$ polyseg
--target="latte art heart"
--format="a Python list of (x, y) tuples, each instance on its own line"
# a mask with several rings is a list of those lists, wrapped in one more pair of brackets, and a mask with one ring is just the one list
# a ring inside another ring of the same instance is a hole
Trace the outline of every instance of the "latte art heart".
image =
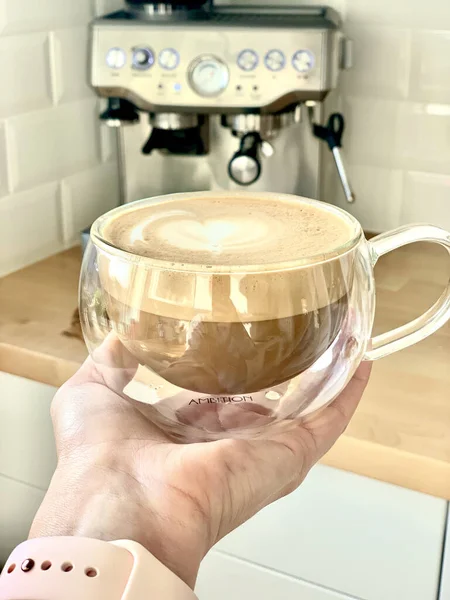
[(278, 265), (298, 259), (323, 254), (346, 243), (351, 237), (352, 233), (347, 223), (324, 209), (295, 200), (279, 202), (273, 199), (217, 196), (194, 196), (181, 202), (175, 198), (164, 203), (153, 204), (130, 210), (111, 220), (104, 229), (103, 236), (111, 244), (132, 254), (169, 263), (173, 266), (194, 265), (199, 267), (261, 265)]

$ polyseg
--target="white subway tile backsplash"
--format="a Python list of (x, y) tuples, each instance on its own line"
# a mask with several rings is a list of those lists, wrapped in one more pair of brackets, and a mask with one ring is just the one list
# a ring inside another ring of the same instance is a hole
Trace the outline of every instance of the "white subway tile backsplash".
[(450, 13), (448, 0), (429, 0), (425, 1), (419, 0), (347, 0), (348, 9), (347, 13), (348, 21), (367, 24), (371, 23), (392, 26), (419, 28), (423, 29), (428, 28), (450, 28)]
[(0, 38), (0, 71), (2, 79), (0, 98), (0, 118), (37, 109), (51, 106), (52, 101), (49, 62), (48, 33), (43, 33), (32, 34)]
[(87, 26), (70, 29), (59, 30), (53, 33), (54, 53), (54, 76), (56, 96), (57, 100), (64, 102), (88, 98), (93, 96), (93, 92), (88, 83), (88, 46), (89, 34)]
[(102, 214), (118, 206), (119, 201), (117, 164), (110, 163), (85, 172), (80, 172), (68, 178), (63, 181), (63, 217), (65, 221), (65, 242), (69, 243), (77, 239), (81, 231), (88, 227)]
[(4, 31), (6, 24), (6, 0), (0, 0), (0, 34)]
[(37, 261), (63, 248), (60, 226), (59, 193), (59, 183), (51, 183), (26, 192), (9, 196), (0, 199), (0, 276), (26, 265), (32, 260)]
[(63, 104), (56, 108), (21, 115), (9, 121), (11, 144), (9, 151), (9, 158), (13, 175), (13, 190), (20, 190), (49, 181), (55, 180), (95, 165), (100, 159), (96, 103), (94, 99), (76, 103)]
[(450, 231), (450, 175), (444, 175), (416, 172), (407, 172), (405, 176), (404, 190), (402, 208), (402, 220), (404, 223), (421, 222), (430, 223), (444, 228)]
[(403, 180), (403, 172), (399, 170), (384, 169), (370, 166), (352, 166), (349, 170), (349, 177), (357, 199), (354, 204), (349, 205), (342, 193), (336, 195), (336, 204), (356, 217), (360, 222), (365, 230), (377, 233), (398, 227), (400, 222)]
[(400, 103), (396, 101), (370, 98), (360, 98), (348, 96), (343, 99), (343, 109), (347, 124), (346, 137), (344, 142), (348, 159), (352, 164), (377, 166), (390, 168), (395, 155), (395, 133), (399, 116)]
[(409, 83), (409, 71), (411, 51), (411, 39), (412, 35), (410, 30), (384, 27), (373, 27), (361, 25), (351, 25), (346, 28), (347, 35), (354, 41), (354, 67), (342, 74), (342, 88), (345, 94), (373, 98), (398, 99), (407, 98)]
[(4, 122), (0, 122), (0, 198), (8, 193), (9, 189), (7, 158), (6, 131), (6, 126)]
[[(101, 158), (104, 163), (118, 160), (117, 159), (117, 135), (120, 135), (120, 130), (116, 130), (116, 128), (109, 127), (99, 120), (99, 132), (100, 138)], [(98, 102), (97, 112), (99, 116), (105, 109), (104, 103)]]
[(124, 8), (124, 0), (95, 0), (95, 11), (97, 15), (102, 15)]
[(412, 59), (414, 67), (411, 71), (410, 77), (411, 81), (411, 99), (422, 102), (433, 103), (445, 103), (450, 104), (450, 31), (422, 31), (414, 33), (413, 42), (413, 52)]
[(3, 4), (4, 22), (3, 32), (8, 34), (35, 31), (48, 31), (53, 28), (66, 27), (73, 27), (79, 25), (86, 25), (93, 16), (93, 7), (92, 0), (76, 0), (72, 1), (68, 0), (59, 1), (55, 0), (0, 0)]
[(421, 104), (417, 103), (401, 103), (399, 107), (396, 134), (392, 138), (392, 144), (396, 146), (394, 164), (407, 170), (429, 171), (446, 174), (450, 174), (450, 105)]
[[(101, 108), (87, 82), (88, 25), (94, 14), (101, 15), (123, 8), (125, 0), (0, 0), (0, 70), (3, 84), (0, 96), (0, 197), (3, 215), (5, 206), (13, 206), (20, 192), (35, 192), (36, 201), (27, 201), (35, 209), (43, 201), (43, 214), (55, 221), (48, 226), (48, 238), (35, 256), (54, 252), (75, 240), (78, 230), (117, 201), (117, 156), (115, 132), (99, 124), (98, 117)], [(358, 199), (353, 211), (368, 229), (387, 229), (419, 213), (420, 199), (407, 203), (407, 192), (413, 179), (418, 190), (425, 186), (416, 180), (426, 180), (436, 218), (446, 222), (445, 177), (450, 171), (450, 14), (448, 0), (429, 0), (425, 3), (418, 0), (330, 0), (327, 4), (336, 9), (344, 20), (346, 34), (354, 40), (355, 68), (343, 74), (341, 88), (328, 103), (325, 114), (336, 108), (343, 111), (348, 125), (344, 141), (344, 151)], [(31, 250), (37, 244), (17, 243), (0, 269), (10, 268), (36, 260)], [(348, 209), (337, 178), (327, 167), (323, 197)], [(62, 198), (56, 204), (43, 199), (42, 188), (52, 189), (59, 181)], [(277, 4), (272, 0), (235, 0), (235, 4)], [(322, 0), (285, 0), (290, 5), (322, 4)], [(216, 0), (216, 4), (227, 4), (231, 0)]]

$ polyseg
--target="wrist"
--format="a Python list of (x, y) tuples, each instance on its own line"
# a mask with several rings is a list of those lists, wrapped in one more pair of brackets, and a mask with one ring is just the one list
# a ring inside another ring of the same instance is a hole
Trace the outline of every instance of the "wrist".
[(30, 538), (64, 536), (86, 537), (106, 541), (128, 540), (138, 542), (193, 589), (201, 561), (206, 551), (200, 540), (190, 540), (189, 551), (185, 552), (182, 545), (177, 544), (177, 533), (172, 530), (171, 520), (163, 521), (127, 484), (128, 474), (110, 470), (95, 463), (87, 465), (78, 461), (71, 461), (67, 463), (60, 463), (54, 475), (48, 492), (31, 528)]

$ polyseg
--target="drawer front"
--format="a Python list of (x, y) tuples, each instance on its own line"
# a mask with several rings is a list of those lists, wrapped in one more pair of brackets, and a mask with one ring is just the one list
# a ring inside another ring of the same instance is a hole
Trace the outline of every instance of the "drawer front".
[(20, 543), (27, 539), (32, 522), (37, 511), (44, 497), (45, 492), (33, 487), (0, 475), (0, 570), (13, 549)]
[(411, 600), (435, 600), (438, 588), (446, 511), (445, 501), (331, 468), (317, 466), (297, 492), (269, 507), (217, 545), (217, 549), (233, 556), (294, 577), (365, 600), (397, 600), (402, 597)]
[(439, 600), (450, 600), (450, 524), (447, 520), (447, 527), (445, 539), (445, 544), (443, 556), (441, 586), (440, 591)]
[(43, 499), (56, 465), (56, 453), (50, 413), (50, 403), (57, 389), (49, 386), (0, 372), (0, 568), (14, 547), (27, 538), (32, 521)]
[(45, 490), (48, 486), (56, 465), (56, 454), (53, 431), (50, 415), (50, 405), (57, 388), (0, 372), (0, 473), (9, 477)]
[(316, 585), (290, 577), (218, 552), (212, 551), (205, 560), (200, 571), (196, 592), (200, 600), (247, 600), (251, 599), (268, 600), (350, 600), (346, 595), (322, 588)]

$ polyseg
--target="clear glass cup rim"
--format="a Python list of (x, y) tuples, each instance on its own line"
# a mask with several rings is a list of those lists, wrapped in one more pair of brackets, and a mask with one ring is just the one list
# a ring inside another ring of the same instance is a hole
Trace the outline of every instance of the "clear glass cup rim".
[[(361, 225), (357, 219), (342, 209), (325, 202), (294, 195), (270, 192), (224, 191), (211, 191), (207, 192), (192, 192), (167, 194), (148, 198), (128, 203), (111, 210), (98, 218), (91, 227), (90, 238), (93, 245), (105, 253), (127, 262), (139, 264), (139, 268), (158, 269), (174, 272), (201, 273), (209, 275), (220, 274), (254, 273), (269, 272), (283, 272), (330, 262), (342, 257), (352, 251), (359, 243), (364, 236)], [(239, 265), (215, 265), (209, 266), (185, 263), (178, 265), (171, 262), (138, 255), (114, 245), (102, 236), (102, 228), (112, 217), (116, 217), (124, 213), (150, 205), (167, 203), (171, 201), (203, 197), (208, 198), (226, 197), (236, 199), (242, 197), (256, 199), (266, 199), (285, 201), (299, 201), (305, 204), (313, 205), (342, 219), (351, 226), (353, 234), (346, 243), (336, 247), (328, 252), (276, 263)]]

